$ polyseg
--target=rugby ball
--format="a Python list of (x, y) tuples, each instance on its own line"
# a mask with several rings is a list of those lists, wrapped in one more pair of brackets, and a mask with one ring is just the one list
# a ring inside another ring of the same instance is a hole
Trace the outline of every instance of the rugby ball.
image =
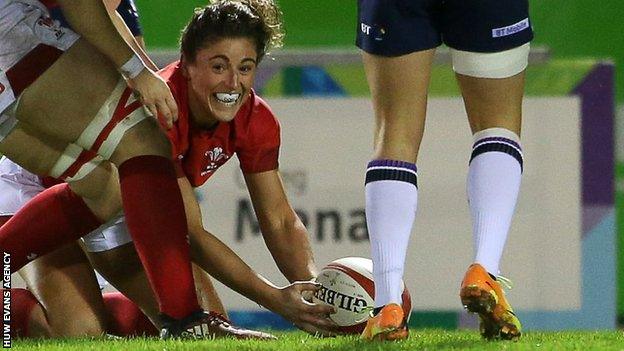
[[(346, 257), (331, 262), (322, 269), (315, 280), (323, 286), (314, 295), (315, 302), (328, 304), (334, 306), (337, 312), (329, 316), (333, 321), (340, 326), (339, 331), (346, 334), (360, 334), (363, 330), (370, 315), (371, 308), (374, 307), (374, 284), (372, 270), (374, 265), (370, 259), (359, 257)], [(402, 289), (402, 307), (408, 319), (411, 311), (411, 297), (403, 281), (401, 281)]]

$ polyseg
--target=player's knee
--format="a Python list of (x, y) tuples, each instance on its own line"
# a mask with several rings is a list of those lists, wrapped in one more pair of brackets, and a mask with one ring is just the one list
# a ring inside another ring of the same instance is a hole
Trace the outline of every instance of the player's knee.
[(471, 52), (451, 49), (453, 68), (456, 73), (472, 77), (481, 78), (505, 78), (513, 76), (525, 70), (528, 63), (528, 56), (531, 44), (527, 43), (518, 47), (503, 51), (490, 53)]

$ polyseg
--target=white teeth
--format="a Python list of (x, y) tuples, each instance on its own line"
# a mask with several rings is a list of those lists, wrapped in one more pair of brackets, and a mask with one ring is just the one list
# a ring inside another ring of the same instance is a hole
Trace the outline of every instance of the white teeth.
[(216, 93), (215, 96), (218, 101), (226, 105), (230, 106), (235, 104), (241, 95), (240, 93)]

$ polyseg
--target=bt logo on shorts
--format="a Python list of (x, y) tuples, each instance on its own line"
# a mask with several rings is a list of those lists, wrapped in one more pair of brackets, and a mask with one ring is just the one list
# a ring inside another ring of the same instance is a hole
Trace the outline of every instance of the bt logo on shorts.
[(492, 37), (495, 38), (507, 36), (520, 32), (530, 27), (529, 21), (528, 17), (524, 19), (511, 25), (505, 27), (497, 28), (492, 29)]
[(360, 25), (360, 29), (362, 33), (368, 36), (373, 36), (373, 39), (379, 41), (383, 40), (383, 36), (386, 34), (386, 30), (384, 28), (380, 28), (377, 26), (365, 24), (366, 23), (361, 22)]
[(370, 35), (370, 31), (372, 27), (371, 26), (364, 23), (361, 23), (361, 30), (364, 34), (369, 35)]

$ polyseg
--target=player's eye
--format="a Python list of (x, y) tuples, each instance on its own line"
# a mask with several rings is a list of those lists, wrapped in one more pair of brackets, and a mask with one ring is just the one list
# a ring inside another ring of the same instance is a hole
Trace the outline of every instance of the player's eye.
[(227, 66), (223, 64), (213, 64), (212, 66), (212, 70), (217, 73), (221, 73), (227, 69)]
[(248, 74), (254, 71), (255, 66), (251, 64), (247, 65), (244, 65), (239, 68), (239, 71), (243, 74)]

